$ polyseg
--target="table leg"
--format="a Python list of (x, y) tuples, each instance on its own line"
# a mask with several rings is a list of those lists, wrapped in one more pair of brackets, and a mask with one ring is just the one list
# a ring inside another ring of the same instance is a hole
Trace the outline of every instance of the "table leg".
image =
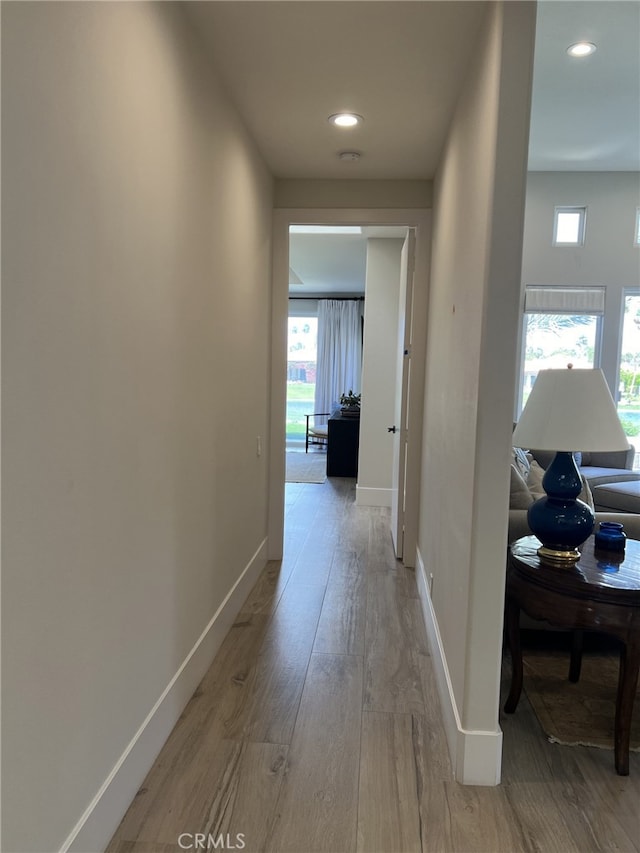
[(520, 698), (523, 682), (523, 670), (519, 620), (520, 608), (517, 602), (512, 598), (507, 598), (506, 605), (506, 619), (507, 637), (512, 663), (512, 675), (510, 692), (504, 707), (505, 713), (514, 713)]
[(615, 768), (619, 775), (629, 775), (629, 750), (631, 721), (640, 665), (640, 643), (636, 642), (622, 645), (620, 656), (620, 663), (615, 722)]

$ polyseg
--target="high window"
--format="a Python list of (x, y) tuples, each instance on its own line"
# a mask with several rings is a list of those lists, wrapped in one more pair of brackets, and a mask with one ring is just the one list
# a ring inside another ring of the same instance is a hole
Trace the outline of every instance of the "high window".
[(584, 245), (585, 238), (586, 216), (586, 207), (572, 206), (556, 206), (554, 215), (553, 242), (553, 246), (580, 246)]

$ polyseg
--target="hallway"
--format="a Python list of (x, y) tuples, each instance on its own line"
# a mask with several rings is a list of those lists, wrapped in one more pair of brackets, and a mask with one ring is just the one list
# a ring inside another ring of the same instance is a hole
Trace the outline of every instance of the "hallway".
[(483, 853), (530, 851), (586, 852), (593, 850), (637, 851), (640, 756), (632, 754), (630, 778), (615, 776), (609, 751), (548, 744), (524, 696), (517, 713), (503, 722), (505, 737), (503, 784), (497, 788), (462, 787), (453, 781), (414, 575), (393, 559), (387, 510), (355, 507), (355, 481), (333, 477), (321, 485), (287, 484), (285, 554), (282, 564), (270, 563), (260, 577), (210, 669), (180, 719), (108, 847), (109, 853), (162, 853), (200, 849), (345, 853), (349, 851), (449, 851)]

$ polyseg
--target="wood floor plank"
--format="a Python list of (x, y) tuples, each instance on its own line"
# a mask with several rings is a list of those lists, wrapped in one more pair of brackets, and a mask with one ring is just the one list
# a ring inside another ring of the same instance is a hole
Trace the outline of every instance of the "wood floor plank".
[(547, 781), (552, 774), (549, 748), (556, 746), (549, 743), (527, 699), (523, 693), (515, 714), (501, 714), (500, 723), (503, 733), (503, 753), (502, 778), (504, 783)]
[(313, 654), (287, 759), (287, 774), (282, 785), (274, 829), (266, 849), (275, 853), (294, 853), (324, 851), (328, 853), (350, 853), (356, 849), (356, 837), (363, 670), (361, 657), (355, 656)]
[[(555, 776), (564, 779), (561, 784), (550, 783), (572, 836), (583, 850), (600, 843), (603, 850), (631, 852), (640, 842), (638, 830), (638, 818), (640, 811), (640, 801), (636, 796), (631, 815), (628, 810), (629, 801), (620, 803), (609, 800), (609, 804), (600, 796), (605, 792), (597, 785), (590, 784), (582, 774), (579, 762), (580, 754), (584, 758), (594, 750), (587, 747), (571, 747), (559, 753), (554, 752), (554, 757), (560, 760), (554, 765), (562, 770)], [(609, 777), (617, 775), (612, 767), (613, 755), (609, 752)], [(591, 765), (594, 756), (589, 756)], [(604, 838), (605, 843), (597, 842)]]
[(318, 544), (316, 538), (312, 537), (307, 541), (296, 562), (289, 579), (290, 583), (318, 583), (326, 584), (331, 570), (333, 551), (337, 544), (337, 537), (329, 534), (322, 545)]
[(270, 614), (275, 610), (293, 570), (293, 564), (288, 565), (283, 561), (269, 561), (267, 565), (256, 582), (248, 597), (242, 606), (240, 613)]
[(362, 573), (351, 572), (344, 574), (336, 574), (332, 572), (325, 596), (314, 645), (314, 652), (332, 654), (354, 654), (363, 655), (365, 639), (366, 600), (366, 576)]
[(419, 592), (417, 584), (416, 572), (414, 568), (409, 568), (403, 566), (401, 570), (403, 572), (405, 580), (405, 594), (411, 598), (419, 599)]
[(396, 572), (375, 572), (368, 574), (367, 599), (366, 641), (368, 654), (372, 656), (385, 656), (390, 646), (401, 650), (406, 646), (410, 646), (413, 639), (412, 631), (414, 614), (414, 602), (409, 603), (404, 593), (404, 585), (401, 577)]
[[(414, 748), (420, 783), (423, 789), (441, 781), (453, 779), (450, 756), (441, 714), (439, 708), (437, 696), (425, 698), (425, 709), (424, 713), (412, 715)], [(420, 658), (427, 666), (431, 666), (430, 658)]]
[(369, 508), (359, 507), (354, 504), (344, 506), (338, 528), (340, 535), (340, 540), (343, 545), (348, 546), (359, 555), (369, 556), (370, 524)]
[(146, 800), (144, 821), (135, 826), (133, 810), (129, 820), (123, 822), (118, 832), (118, 837), (139, 843), (172, 844), (179, 848), (179, 837), (183, 832), (191, 835), (198, 833), (217, 838), (221, 835), (233, 839), (243, 835), (242, 844), (255, 850), (263, 849), (275, 809), (284, 770), (287, 746), (203, 739), (198, 757), (182, 765), (180, 771), (166, 778), (162, 787), (153, 793), (143, 788), (137, 800), (141, 803)]
[(358, 816), (358, 852), (363, 853), (380, 850), (389, 853), (418, 853), (422, 850), (421, 827), (416, 758), (414, 750), (413, 721), (411, 715), (365, 712), (362, 719), (362, 727)]
[(460, 785), (455, 782), (444, 782), (447, 805), (451, 822), (451, 850), (467, 853), (528, 853), (529, 847), (521, 828), (516, 821), (504, 789), (500, 787), (491, 788)]
[(394, 569), (401, 565), (396, 559), (391, 532), (391, 511), (387, 508), (373, 508), (370, 514), (369, 535), (369, 552), (372, 566), (375, 570)]
[(218, 778), (223, 776), (226, 768), (233, 765), (233, 753), (239, 749), (235, 742), (225, 741), (215, 732), (216, 722), (190, 731), (197, 748), (188, 755), (178, 754), (177, 760), (171, 762), (170, 766), (159, 769), (154, 766), (136, 795), (113, 840), (125, 840), (163, 844), (177, 843), (180, 832), (200, 832), (200, 825), (194, 819), (191, 813), (192, 808), (202, 809), (218, 783)]
[(618, 851), (622, 853), (632, 853), (638, 840), (636, 835), (633, 843), (618, 819), (617, 814), (607, 812), (600, 804), (592, 801), (588, 798), (581, 798), (577, 789), (569, 781), (556, 788), (556, 800), (562, 812), (564, 821), (580, 853), (585, 850), (595, 850)]
[[(270, 624), (269, 618), (261, 614), (240, 613), (225, 640), (216, 658), (195, 694), (194, 699), (198, 699), (204, 705), (209, 705), (220, 722), (223, 736), (233, 738), (238, 729), (238, 722), (247, 718), (253, 707), (261, 653)], [(196, 718), (191, 718), (191, 727), (195, 728), (198, 723)]]
[(354, 547), (350, 547), (343, 542), (340, 542), (334, 551), (331, 566), (331, 572), (330, 577), (334, 579), (341, 578), (346, 575), (355, 574), (361, 574), (367, 571), (367, 555), (366, 550), (359, 550)]
[(423, 853), (453, 853), (455, 849), (452, 839), (451, 817), (449, 804), (447, 799), (446, 784), (445, 780), (433, 780), (424, 785), (420, 793), (421, 833), (422, 849)]
[(275, 744), (245, 743), (235, 745), (239, 752), (239, 759), (233, 772), (229, 772), (234, 762), (228, 764), (222, 781), (204, 812), (204, 820), (200, 820), (205, 834), (216, 839), (229, 839), (236, 847), (250, 853), (264, 850), (276, 812), (276, 805), (286, 766), (287, 747)]
[(434, 665), (431, 655), (422, 655), (418, 658), (424, 703), (424, 716), (428, 723), (437, 726), (442, 727), (442, 714)]
[(409, 769), (415, 782), (419, 819), (419, 833), (422, 850), (437, 853), (445, 851), (453, 851), (451, 819), (445, 784), (453, 779), (445, 736), (441, 718), (430, 719), (420, 714), (411, 714), (411, 733), (413, 766)]
[(256, 742), (285, 743), (290, 742), (312, 650), (325, 592), (325, 586), (321, 584), (312, 585), (288, 584), (265, 634), (256, 667), (255, 685), (250, 706), (245, 706), (229, 729), (229, 737), (243, 737)]
[(519, 782), (502, 786), (513, 816), (517, 819), (517, 823), (522, 834), (525, 849), (532, 851), (544, 851), (544, 853), (585, 853), (573, 836), (564, 818), (564, 811), (559, 798), (551, 785), (541, 781), (535, 782)]
[(415, 648), (415, 633), (413, 629), (416, 601), (407, 599), (399, 590), (399, 582), (397, 574), (389, 572), (375, 572), (368, 575), (367, 592), (367, 613), (365, 637), (365, 691), (364, 710), (371, 711), (406, 713), (421, 713), (425, 710), (421, 683), (419, 653)]
[(365, 654), (365, 691), (364, 710), (403, 713), (424, 713), (424, 704), (419, 672), (418, 656), (414, 653), (406, 650), (390, 649), (388, 655), (381, 657), (371, 657)]
[(411, 639), (410, 646), (412, 648), (421, 655), (426, 656), (430, 655), (429, 647), (421, 604), (417, 598), (406, 596), (404, 603), (406, 618), (410, 624)]
[(630, 776), (623, 777), (611, 771), (612, 754), (610, 750), (584, 749), (575, 750), (574, 760), (581, 777), (581, 794), (589, 800), (593, 808), (604, 812), (614, 818), (630, 840), (630, 850), (640, 851), (640, 753), (630, 753)]

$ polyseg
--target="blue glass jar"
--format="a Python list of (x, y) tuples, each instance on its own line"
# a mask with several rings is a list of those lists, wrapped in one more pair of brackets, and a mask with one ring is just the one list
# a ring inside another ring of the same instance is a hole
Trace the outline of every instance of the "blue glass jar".
[(623, 524), (615, 522), (600, 522), (599, 529), (595, 534), (595, 548), (599, 550), (617, 553), (623, 553), (626, 545), (626, 536), (623, 530)]

